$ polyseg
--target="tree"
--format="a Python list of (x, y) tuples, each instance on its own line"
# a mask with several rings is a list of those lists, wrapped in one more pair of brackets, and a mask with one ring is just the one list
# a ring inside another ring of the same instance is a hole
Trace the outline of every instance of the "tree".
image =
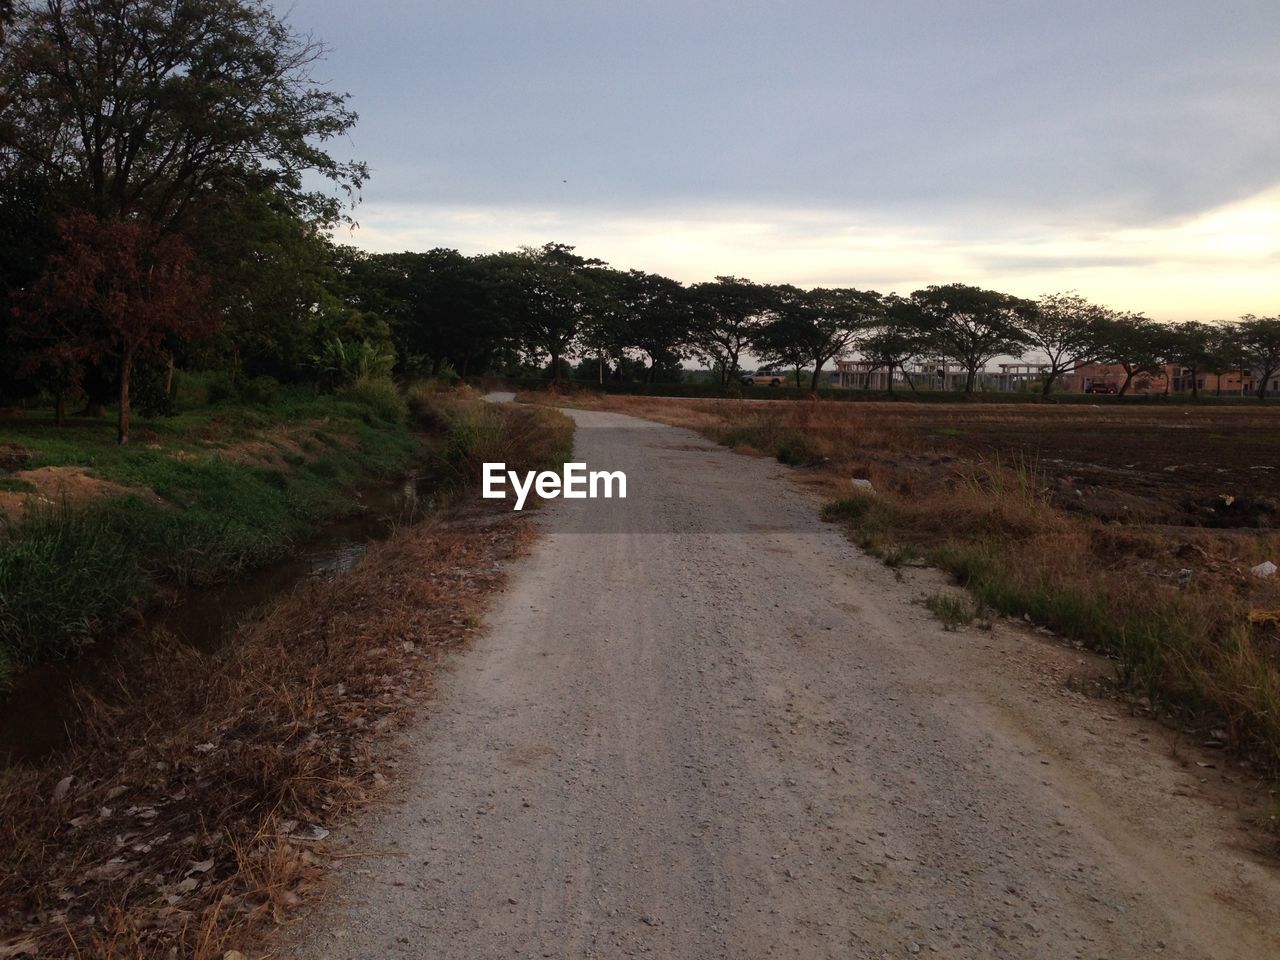
[(948, 284), (915, 291), (910, 297), (917, 311), (918, 323), (930, 350), (942, 359), (956, 362), (967, 370), (965, 393), (970, 395), (975, 387), (979, 370), (995, 357), (1004, 354), (1020, 355), (1026, 344), (1023, 325), (1035, 309), (1033, 303), (1010, 295), (961, 284)]
[(67, 191), (68, 207), (84, 207), (103, 219), (135, 217), (171, 227), (221, 193), (271, 189), (288, 198), (291, 207), (311, 219), (330, 222), (340, 217), (343, 200), (305, 186), (304, 174), (318, 174), (347, 196), (354, 196), (368, 175), (364, 163), (335, 160), (322, 146), (350, 129), (357, 120), (344, 95), (326, 90), (312, 78), (310, 69), (326, 52), (322, 44), (293, 30), (262, 0), (19, 0), (8, 42), (0, 52), (0, 177), (28, 171), (46, 175)]
[(1135, 376), (1140, 373), (1156, 374), (1160, 372), (1161, 349), (1160, 344), (1161, 327), (1148, 318), (1140, 314), (1109, 311), (1097, 326), (1101, 349), (1099, 357), (1102, 361), (1121, 366), (1125, 373), (1125, 378), (1118, 392), (1118, 396), (1126, 395)]
[(375, 309), (352, 290), (353, 251), (335, 246), (322, 226), (294, 215), (282, 198), (268, 192), (226, 199), (214, 209), (208, 209), (185, 235), (197, 254), (199, 270), (211, 279), (211, 297), (223, 321), (216, 336), (200, 341), (197, 352), (186, 346), (178, 358), (229, 369), (232, 379), (268, 375), (287, 382), (316, 376), (314, 359), (335, 337), (346, 343), (371, 342), (381, 347), (390, 343), (391, 332), (381, 304)]
[(1265, 400), (1269, 383), (1280, 369), (1280, 317), (1261, 317), (1247, 315), (1242, 317), (1237, 327), (1239, 343), (1244, 357), (1251, 370), (1259, 400)]
[(369, 256), (350, 249), (343, 252), (346, 293), (352, 306), (386, 317), (390, 322), (400, 354), (407, 364), (427, 364), (432, 376), (438, 376), (447, 362), (463, 376), (488, 362), (510, 336), (502, 312), (493, 305), (496, 280), (485, 258), (469, 258), (452, 249), (437, 248), (433, 250)]
[(644, 381), (651, 383), (660, 364), (672, 365), (680, 360), (680, 348), (689, 340), (691, 324), (690, 304), (684, 288), (679, 282), (663, 276), (636, 270), (624, 272), (609, 271), (606, 275), (604, 295), (612, 300), (619, 317), (621, 345), (638, 349), (648, 357)]
[(916, 315), (912, 303), (896, 295), (887, 296), (882, 302), (883, 316), (881, 322), (863, 332), (855, 341), (857, 349), (869, 366), (866, 386), (870, 387), (870, 372), (882, 368), (887, 370), (888, 393), (893, 391), (893, 373), (895, 368), (901, 370), (914, 391), (914, 386), (905, 366), (919, 356), (922, 350), (922, 336), (916, 325)]
[(19, 373), (23, 360), (13, 339), (12, 299), (41, 275), (48, 257), (58, 244), (56, 207), (46, 180), (40, 177), (0, 178), (0, 405), (17, 397), (30, 395), (38, 386)]
[(205, 305), (208, 282), (193, 271), (191, 247), (179, 236), (138, 221), (102, 220), (84, 212), (67, 216), (59, 226), (65, 248), (51, 258), (50, 266), (16, 309), (26, 338), (41, 346), (34, 356), (47, 358), (63, 378), (78, 379), (77, 363), (109, 356), (118, 363), (118, 443), (129, 441), (130, 385), (135, 366), (144, 359), (165, 357), (173, 344), (206, 333), (216, 321)]
[(717, 276), (716, 280), (693, 285), (689, 291), (693, 307), (693, 326), (691, 347), (695, 356), (720, 373), (721, 386), (730, 382), (739, 373), (741, 353), (749, 349), (762, 328), (768, 306), (767, 289), (746, 279), (730, 276)]
[(774, 288), (773, 319), (767, 323), (760, 338), (766, 353), (800, 367), (812, 364), (810, 389), (815, 392), (825, 363), (847, 351), (859, 333), (881, 314), (879, 294), (844, 288), (816, 288), (806, 291), (786, 285)]
[(1220, 372), (1225, 367), (1227, 362), (1222, 355), (1221, 329), (1198, 321), (1190, 321), (1164, 328), (1159, 334), (1159, 347), (1164, 361), (1190, 371), (1192, 398), (1199, 399), (1199, 376), (1206, 371)]
[(1056, 380), (1081, 364), (1096, 362), (1104, 351), (1099, 331), (1107, 315), (1106, 309), (1091, 303), (1074, 292), (1044, 294), (1037, 302), (1033, 311), (1028, 311), (1021, 322), (1026, 345), (1043, 353), (1048, 360), (1049, 368), (1044, 377), (1042, 395), (1048, 397)]
[(527, 353), (548, 355), (551, 362), (553, 380), (557, 382), (562, 378), (562, 361), (572, 350), (584, 325), (592, 314), (600, 308), (600, 285), (591, 275), (592, 269), (604, 266), (603, 261), (584, 258), (573, 253), (574, 247), (565, 244), (549, 243), (539, 248), (527, 248), (516, 254), (501, 254), (498, 279), (501, 302), (512, 318), (517, 337)]

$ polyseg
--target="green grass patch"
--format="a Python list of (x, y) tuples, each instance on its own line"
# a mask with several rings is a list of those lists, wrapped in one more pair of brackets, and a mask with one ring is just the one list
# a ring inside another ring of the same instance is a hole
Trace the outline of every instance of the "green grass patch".
[[(138, 419), (131, 446), (117, 446), (110, 420), (78, 419), (59, 429), (44, 412), (4, 421), (0, 439), (36, 452), (27, 467), (78, 466), (103, 479), (141, 491), (97, 501), (81, 508), (29, 509), (20, 520), (0, 520), (0, 685), (8, 673), (40, 660), (70, 655), (117, 624), (159, 584), (202, 585), (285, 556), (321, 522), (353, 510), (352, 490), (360, 484), (401, 475), (422, 452), (421, 437), (411, 432), (403, 416), (394, 416), (381, 387), (354, 391), (342, 397), (319, 397), (302, 390), (257, 385), (274, 399), (256, 407), (217, 405), (161, 419)], [(281, 430), (308, 440), (301, 455), (273, 435)], [(8, 479), (7, 489), (29, 489)]]
[(972, 604), (966, 599), (951, 593), (936, 592), (925, 597), (922, 602), (941, 622), (944, 630), (955, 631), (973, 621), (975, 614)]

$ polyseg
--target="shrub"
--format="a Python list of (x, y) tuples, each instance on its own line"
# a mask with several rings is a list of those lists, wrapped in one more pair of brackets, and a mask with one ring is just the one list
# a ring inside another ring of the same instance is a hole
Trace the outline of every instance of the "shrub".
[(801, 466), (810, 465), (821, 461), (822, 457), (815, 449), (810, 441), (803, 433), (786, 434), (779, 440), (776, 449), (776, 459), (781, 463), (794, 466)]
[(240, 389), (240, 397), (244, 402), (259, 405), (267, 405), (276, 399), (280, 389), (280, 384), (275, 378), (268, 375), (262, 375), (251, 379), (243, 383)]
[(361, 378), (338, 391), (338, 396), (342, 399), (360, 404), (368, 409), (377, 419), (390, 423), (400, 423), (406, 418), (408, 411), (407, 402), (396, 386), (390, 379), (380, 378)]
[(220, 373), (207, 381), (206, 392), (207, 399), (209, 404), (216, 404), (237, 398), (237, 390), (229, 375)]

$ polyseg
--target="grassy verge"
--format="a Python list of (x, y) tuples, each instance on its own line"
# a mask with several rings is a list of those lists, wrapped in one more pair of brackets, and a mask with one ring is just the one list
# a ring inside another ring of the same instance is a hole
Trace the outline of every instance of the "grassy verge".
[[(1229, 743), (1273, 772), (1280, 771), (1280, 581), (1253, 578), (1248, 570), (1261, 560), (1280, 556), (1280, 535), (1269, 529), (1220, 529), (1105, 520), (1067, 509), (1034, 453), (1011, 455), (944, 439), (960, 415), (942, 408), (932, 420), (898, 420), (888, 409), (821, 403), (768, 405), (578, 396), (573, 402), (629, 412), (696, 430), (730, 447), (804, 467), (799, 478), (828, 499), (823, 518), (843, 524), (858, 543), (893, 566), (917, 555), (950, 572), (982, 609), (1013, 617), (1027, 617), (1074, 642), (1114, 658), (1122, 685), (1159, 709), (1225, 733)], [(961, 603), (937, 599), (938, 615), (954, 629), (970, 615)], [(1123, 435), (1124, 425), (1107, 422), (1097, 428)], [(1053, 422), (1040, 426), (1045, 443), (1052, 439)], [(851, 477), (871, 482), (871, 490), (851, 485)], [(1178, 435), (1183, 449), (1189, 443), (1186, 427)]]
[(408, 395), (410, 407), (417, 421), (443, 438), (436, 454), (442, 477), (462, 491), (479, 484), (484, 462), (504, 462), (510, 470), (524, 471), (559, 468), (573, 456), (573, 424), (569, 418), (542, 407), (481, 402), (477, 392), (468, 388), (438, 389), (428, 384), (412, 388)]
[[(445, 650), (462, 642), (480, 625), (489, 596), (503, 583), (502, 563), (521, 552), (533, 534), (525, 519), (496, 502), (482, 510), (459, 502), (451, 513), (399, 529), (389, 540), (373, 546), (352, 571), (330, 582), (307, 581), (215, 654), (149, 644), (122, 649), (110, 703), (85, 692), (83, 734), (71, 751), (33, 766), (0, 770), (0, 956), (15, 956), (18, 945), (42, 957), (219, 958), (229, 949), (245, 950), (318, 882), (330, 855), (322, 835), (376, 797), (395, 772), (395, 734), (414, 718), (427, 695), (432, 671)], [(420, 390), (413, 400), (437, 426), (441, 449), (462, 460), (495, 449), (532, 468), (554, 466), (571, 444), (571, 421), (545, 410), (491, 410), (471, 396)]]
[(287, 395), (262, 406), (215, 406), (141, 424), (135, 445), (119, 447), (102, 421), (77, 421), (59, 430), (42, 414), (0, 420), (0, 447), (21, 453), (21, 466), (7, 475), (7, 511), (0, 514), (0, 676), (42, 659), (66, 656), (118, 625), (159, 586), (197, 585), (224, 578), (282, 556), (317, 523), (352, 510), (351, 490), (360, 484), (403, 472), (420, 452), (419, 442), (384, 391), (361, 387), (339, 397)]

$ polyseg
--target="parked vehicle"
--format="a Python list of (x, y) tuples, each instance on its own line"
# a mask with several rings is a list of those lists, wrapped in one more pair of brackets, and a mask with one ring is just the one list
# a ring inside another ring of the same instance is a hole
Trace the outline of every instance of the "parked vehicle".
[(752, 375), (745, 375), (741, 377), (741, 383), (748, 386), (757, 385), (764, 385), (772, 387), (778, 387), (783, 385), (785, 381), (784, 375), (775, 373), (759, 373)]
[(1102, 381), (1100, 382), (1091, 382), (1085, 388), (1085, 394), (1104, 394), (1113, 395), (1118, 393), (1117, 385), (1111, 382)]

